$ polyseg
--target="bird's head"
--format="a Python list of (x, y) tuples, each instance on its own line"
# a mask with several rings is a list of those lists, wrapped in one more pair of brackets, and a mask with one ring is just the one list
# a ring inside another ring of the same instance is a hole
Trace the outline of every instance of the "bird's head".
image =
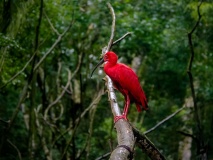
[(112, 65), (115, 65), (117, 62), (118, 58), (116, 54), (114, 52), (110, 51), (106, 53), (103, 58), (104, 60), (104, 62), (109, 63)]
[(92, 75), (98, 66), (99, 66), (104, 63), (106, 64), (107, 63), (111, 65), (115, 65), (117, 62), (118, 58), (116, 54), (114, 52), (110, 51), (106, 53), (105, 53), (98, 64), (96, 65), (91, 73), (91, 78), (92, 76)]

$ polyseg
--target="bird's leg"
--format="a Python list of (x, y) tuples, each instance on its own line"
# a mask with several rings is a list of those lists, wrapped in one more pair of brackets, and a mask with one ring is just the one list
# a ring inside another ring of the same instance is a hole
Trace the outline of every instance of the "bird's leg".
[(123, 113), (122, 115), (126, 118), (123, 118), (127, 120), (127, 114), (129, 109), (130, 103), (130, 99), (128, 94), (127, 94), (124, 108)]
[(130, 99), (128, 94), (126, 94), (125, 99), (125, 103), (123, 112), (121, 116), (115, 116), (114, 119), (114, 123), (116, 123), (119, 119), (123, 119), (128, 120), (127, 117), (127, 115), (130, 103)]

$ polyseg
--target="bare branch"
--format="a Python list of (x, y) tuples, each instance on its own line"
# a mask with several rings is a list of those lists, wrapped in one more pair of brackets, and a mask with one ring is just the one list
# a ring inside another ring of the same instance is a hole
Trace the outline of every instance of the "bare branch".
[(112, 46), (115, 45), (128, 36), (132, 34), (131, 32), (128, 32), (125, 34), (120, 38), (112, 43)]
[(112, 153), (110, 152), (109, 152), (105, 154), (95, 159), (95, 160), (99, 160), (106, 159), (106, 157), (107, 157)]
[(117, 102), (117, 99), (114, 91), (113, 84), (113, 83), (109, 76), (107, 76), (103, 79), (106, 80), (106, 84), (107, 88), (108, 96), (111, 106), (111, 109), (114, 116), (120, 116), (121, 114), (121, 112)]
[[(44, 119), (47, 120), (47, 116), (49, 111), (51, 107), (58, 103), (60, 99), (61, 99), (68, 88), (70, 84), (71, 80), (71, 74), (70, 70), (67, 69), (68, 73), (68, 78), (67, 83), (65, 87), (61, 93), (56, 99), (55, 101), (54, 101), (50, 104), (48, 106), (45, 111), (44, 115)], [(59, 117), (62, 115), (63, 111), (63, 109), (62, 109)]]
[(166, 159), (155, 146), (148, 138), (145, 134), (139, 133), (141, 132), (136, 129), (137, 128), (132, 127), (134, 135), (137, 139), (136, 140), (137, 145), (138, 143), (139, 149), (140, 147), (143, 151), (144, 152), (151, 158), (149, 159), (156, 160), (164, 160)]
[(109, 51), (113, 43), (114, 36), (115, 30), (115, 18), (116, 20), (114, 10), (110, 3), (107, 3), (107, 4), (110, 9), (112, 16), (112, 21), (111, 34), (110, 39), (108, 43), (108, 45), (106, 51)]
[(173, 117), (185, 108), (185, 104), (183, 107), (179, 109), (175, 112), (164, 119), (153, 127), (147, 131), (143, 133), (146, 135), (150, 133), (160, 126), (161, 125), (172, 118)]
[(189, 61), (188, 70), (187, 72), (190, 80), (190, 86), (192, 94), (194, 106), (195, 111), (194, 114), (197, 124), (198, 129), (200, 133), (202, 132), (200, 121), (199, 113), (197, 105), (195, 93), (194, 86), (193, 77), (191, 71), (192, 65), (194, 58), (194, 49), (192, 39), (192, 35), (197, 27), (198, 27), (199, 24), (202, 16), (201, 16), (200, 12), (200, 8), (202, 3), (202, 1), (201, 1), (197, 8), (198, 14), (198, 19), (196, 23), (192, 29), (188, 34), (188, 38), (190, 50), (191, 52)]
[(16, 150), (18, 154), (19, 160), (22, 160), (21, 152), (19, 150), (16, 146), (17, 145), (15, 145), (8, 139), (7, 138), (7, 142)]
[(179, 133), (185, 136), (190, 137), (194, 140), (196, 141), (200, 141), (193, 135), (188, 133), (186, 133), (182, 131), (176, 131)]
[[(133, 150), (135, 142), (133, 133), (131, 125), (126, 121), (122, 119), (119, 119), (115, 124), (115, 126), (117, 133), (118, 147), (114, 149), (112, 153), (111, 154), (110, 159), (113, 160), (120, 159), (124, 159), (128, 157), (128, 156), (132, 157), (129, 159), (132, 159), (133, 154)], [(122, 114), (121, 113), (118, 105), (117, 102), (113, 87), (113, 84), (111, 80), (108, 76), (105, 77), (109, 100), (111, 105), (111, 109), (114, 116), (118, 116)]]
[[(55, 42), (44, 55), (36, 65), (34, 68), (34, 72), (37, 68), (38, 70), (38, 68), (44, 60), (52, 51), (61, 40), (72, 26), (74, 22), (74, 18), (72, 16), (72, 20), (70, 24), (67, 28), (68, 29), (65, 29), (63, 33), (59, 35), (56, 41)], [(74, 17), (74, 12), (73, 15)]]
[(51, 27), (54, 32), (59, 36), (60, 34), (58, 31), (53, 25), (46, 13), (44, 9), (44, 15), (47, 19), (47, 20)]
[(0, 119), (0, 123), (1, 122), (5, 125), (7, 125), (11, 122)]
[(11, 82), (22, 73), (24, 72), (24, 71), (30, 63), (30, 61), (31, 63), (34, 58), (37, 52), (34, 52), (30, 59), (29, 60), (21, 70), (17, 72), (14, 76), (7, 81), (4, 85), (0, 87), (0, 89), (4, 88), (6, 86)]

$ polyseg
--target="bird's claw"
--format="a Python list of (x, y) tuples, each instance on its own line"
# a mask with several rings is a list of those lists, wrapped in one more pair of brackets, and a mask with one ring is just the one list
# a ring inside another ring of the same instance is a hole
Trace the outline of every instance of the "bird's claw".
[(118, 120), (123, 119), (127, 121), (129, 120), (127, 119), (126, 115), (121, 115), (119, 116), (115, 116), (114, 118), (114, 122), (115, 124)]

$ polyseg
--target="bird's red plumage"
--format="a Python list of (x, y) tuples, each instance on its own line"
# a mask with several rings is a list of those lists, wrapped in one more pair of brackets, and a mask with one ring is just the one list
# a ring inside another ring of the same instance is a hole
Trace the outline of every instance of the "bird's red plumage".
[[(127, 96), (129, 96), (129, 98), (131, 102), (135, 102), (138, 111), (141, 111), (141, 105), (145, 111), (146, 110), (148, 109), (147, 100), (144, 92), (142, 88), (138, 79), (138, 77), (132, 69), (126, 65), (121, 63), (117, 63), (117, 55), (113, 52), (110, 51), (105, 54), (104, 57), (105, 64), (104, 65), (104, 71), (112, 80), (115, 88), (121, 92), (124, 95), (125, 99), (125, 103), (124, 111), (128, 112), (129, 103), (127, 102), (128, 100)], [(126, 106), (127, 109), (125, 109)], [(123, 113), (126, 114), (128, 113)]]

